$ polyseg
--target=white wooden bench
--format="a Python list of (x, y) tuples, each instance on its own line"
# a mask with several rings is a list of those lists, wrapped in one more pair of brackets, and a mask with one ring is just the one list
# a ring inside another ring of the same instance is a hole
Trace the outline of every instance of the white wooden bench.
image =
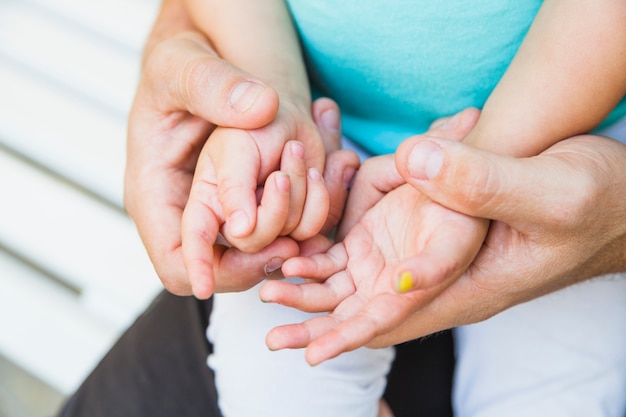
[(158, 7), (157, 0), (0, 0), (0, 353), (64, 394), (72, 392), (120, 334), (148, 304), (161, 287), (132, 224), (122, 209), (122, 184), (125, 155), (126, 116), (138, 77), (140, 51)]

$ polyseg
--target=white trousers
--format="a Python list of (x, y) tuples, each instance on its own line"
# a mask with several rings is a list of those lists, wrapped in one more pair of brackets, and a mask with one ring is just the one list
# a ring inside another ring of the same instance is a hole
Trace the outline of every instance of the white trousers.
[(379, 400), (384, 392), (386, 379), (394, 354), (393, 348), (377, 349), (360, 348), (314, 367), (309, 366), (304, 359), (304, 350), (284, 350), (272, 352), (264, 345), (265, 336), (272, 327), (283, 324), (300, 322), (313, 316), (281, 305), (260, 302), (257, 287), (242, 293), (224, 294), (215, 294), (208, 336), (214, 347), (214, 354), (209, 357), (208, 364), (214, 371), (220, 409), (225, 417), (377, 417)]
[(457, 359), (453, 394), (455, 417), (626, 417), (626, 274), (603, 277), (576, 285), (510, 309), (484, 322), (455, 329), (455, 340)]
[[(508, 310), (484, 322), (455, 330), (457, 364), (453, 396), (455, 416), (463, 417), (626, 417), (626, 275), (612, 275), (583, 283)], [(306, 365), (303, 350), (270, 352), (264, 344), (265, 333), (273, 326), (304, 321), (312, 315), (277, 305), (261, 303), (255, 288), (244, 293), (216, 295), (208, 336), (215, 348), (208, 364), (215, 370), (220, 407), (225, 417), (335, 417), (375, 417), (378, 411), (378, 401), (384, 391), (386, 374), (393, 359), (393, 348), (380, 350), (358, 349), (315, 367)], [(626, 138), (626, 119), (605, 133), (616, 138)]]

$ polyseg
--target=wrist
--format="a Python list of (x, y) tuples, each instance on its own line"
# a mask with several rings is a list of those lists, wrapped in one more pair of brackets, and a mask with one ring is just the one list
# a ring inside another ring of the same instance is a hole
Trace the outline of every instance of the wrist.
[(163, 0), (157, 17), (145, 43), (142, 58), (142, 63), (144, 63), (146, 58), (159, 43), (180, 33), (189, 31), (193, 31), (197, 32), (197, 29), (190, 17), (183, 0)]
[(280, 73), (276, 76), (261, 79), (274, 89), (277, 93), (281, 103), (290, 104), (294, 106), (299, 110), (303, 111), (310, 115), (311, 109), (312, 99), (307, 76), (303, 69), (302, 71), (291, 71), (288, 73)]

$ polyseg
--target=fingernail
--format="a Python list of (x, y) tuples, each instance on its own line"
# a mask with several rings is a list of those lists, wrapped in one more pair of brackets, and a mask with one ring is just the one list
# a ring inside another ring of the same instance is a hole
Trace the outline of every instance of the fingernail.
[(339, 112), (335, 109), (328, 109), (322, 113), (320, 117), (322, 126), (328, 131), (332, 132), (336, 132), (340, 131), (340, 119)]
[(400, 275), (396, 284), (396, 291), (401, 294), (409, 291), (413, 288), (414, 284), (414, 280), (413, 276), (410, 272), (406, 271)]
[(426, 140), (416, 143), (409, 156), (408, 163), (408, 170), (412, 177), (419, 180), (429, 180), (435, 178), (439, 173), (443, 164), (444, 154), (441, 148), (436, 143)]
[(323, 178), (320, 172), (317, 168), (313, 167), (308, 170), (308, 178), (314, 181), (321, 181), (324, 179)]
[(283, 172), (278, 172), (275, 178), (276, 185), (278, 189), (284, 192), (286, 192), (290, 191), (290, 180), (289, 175)]
[(357, 171), (353, 168), (349, 167), (350, 168), (346, 168), (343, 174), (343, 182), (344, 186), (346, 189), (350, 189), (352, 185), (356, 172)]
[(297, 141), (291, 141), (290, 143), (290, 147), (292, 154), (296, 157), (303, 160), (305, 151), (304, 146), (301, 142)]
[(249, 221), (247, 216), (243, 210), (235, 210), (228, 218), (226, 224), (230, 233), (234, 236), (240, 237), (245, 235), (248, 231)]
[(280, 269), (285, 261), (281, 258), (276, 257), (271, 259), (270, 260), (264, 267), (263, 270), (266, 277), (267, 277), (274, 272)]
[(444, 122), (437, 127), (441, 129), (444, 130), (452, 130), (458, 127), (458, 126), (460, 122), (462, 113), (458, 113), (453, 116), (444, 120)]
[(252, 107), (265, 88), (265, 86), (255, 82), (247, 81), (237, 84), (232, 90), (229, 99), (231, 105), (234, 110), (240, 113), (246, 112), (248, 110)]

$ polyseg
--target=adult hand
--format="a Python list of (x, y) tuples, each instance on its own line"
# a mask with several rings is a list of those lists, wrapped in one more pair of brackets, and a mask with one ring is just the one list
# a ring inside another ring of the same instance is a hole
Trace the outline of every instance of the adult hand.
[[(176, 295), (191, 294), (192, 290), (183, 261), (181, 247), (181, 217), (188, 198), (194, 171), (202, 147), (216, 125), (243, 128), (255, 128), (263, 126), (273, 120), (278, 110), (278, 98), (275, 92), (264, 84), (220, 59), (201, 35), (194, 32), (183, 32), (157, 44), (151, 48), (145, 60), (143, 73), (129, 117), (127, 160), (125, 182), (125, 203), (127, 211), (134, 220), (156, 270), (165, 287)], [(298, 253), (298, 246), (290, 239), (282, 237), (258, 253), (248, 254), (224, 250), (216, 265), (216, 291), (241, 290), (255, 285), (270, 272), (280, 266), (281, 260)], [(341, 172), (340, 168), (328, 168), (333, 172)], [(346, 160), (335, 158), (340, 164)]]
[[(207, 142), (200, 155), (189, 197), (182, 218), (182, 242), (183, 256), (189, 281), (196, 296), (207, 297), (212, 293), (214, 282), (218, 278), (219, 264), (231, 254), (237, 254), (238, 260), (228, 264), (236, 265), (242, 261), (243, 252), (252, 254), (278, 242), (301, 241), (310, 239), (334, 226), (340, 216), (347, 195), (348, 183), (345, 179), (345, 173), (354, 172), (359, 163), (357, 155), (349, 151), (339, 151), (340, 128), (326, 128), (323, 123), (334, 117), (339, 125), (339, 111), (335, 103), (328, 99), (317, 99), (308, 111), (308, 120), (323, 147), (322, 154), (327, 159), (323, 179), (316, 167), (306, 169), (304, 158), (305, 150), (302, 143), (291, 141), (286, 142), (280, 163), (280, 171), (262, 168), (272, 157), (258, 148), (253, 136), (262, 136), (262, 143), (280, 144), (282, 126), (275, 121), (263, 128), (249, 131), (230, 129), (228, 135), (218, 135), (226, 131), (218, 127)], [(240, 211), (245, 211), (245, 196), (252, 199), (255, 228), (245, 239), (237, 238), (228, 233), (227, 206), (220, 188), (224, 188), (230, 196), (230, 203)], [(286, 232), (280, 232), (290, 217), (290, 213), (296, 214), (297, 227)], [(220, 230), (228, 245), (216, 245)], [(299, 144), (300, 156), (291, 149)], [(278, 238), (287, 232), (290, 239)], [(294, 200), (301, 200), (293, 207)]]
[[(191, 294), (191, 288), (187, 281), (180, 248), (181, 216), (187, 200), (195, 167), (200, 150), (216, 124), (249, 126), (261, 126), (271, 121), (278, 109), (277, 96), (272, 90), (218, 58), (202, 36), (193, 32), (185, 32), (162, 42), (152, 49), (145, 61), (143, 73), (129, 117), (125, 187), (125, 203), (127, 211), (134, 220), (156, 270), (166, 288), (176, 294)], [(261, 259), (270, 255), (261, 251), (256, 259), (251, 258), (242, 266), (243, 270), (262, 268)], [(252, 97), (240, 93), (246, 90)]]
[[(596, 136), (581, 136), (562, 141), (535, 157), (518, 159), (502, 156), (472, 148), (456, 141), (442, 138), (460, 139), (468, 131), (467, 119), (475, 119), (475, 110), (467, 112), (431, 130), (428, 134), (403, 142), (396, 155), (396, 164), (401, 174), (410, 184), (440, 204), (468, 215), (493, 219), (484, 245), (472, 264), (463, 276), (393, 332), (381, 336), (371, 345), (384, 346), (415, 338), (448, 328), (482, 321), (508, 308), (575, 283), (598, 275), (626, 270), (626, 146), (610, 139)], [(409, 260), (404, 266), (411, 267)]]
[[(312, 318), (302, 323), (277, 327), (268, 333), (266, 343), (272, 349), (307, 347), (306, 360), (313, 365), (342, 353), (370, 343), (376, 336), (393, 331), (418, 309), (429, 302), (464, 273), (480, 249), (490, 222), (451, 210), (436, 203), (404, 182), (396, 170), (393, 155), (370, 158), (364, 163), (354, 181), (346, 212), (337, 236), (342, 240), (330, 248), (318, 247), (322, 251), (311, 256), (293, 258), (287, 261), (282, 269), (286, 276), (299, 276), (309, 278), (305, 283), (268, 281), (260, 290), (259, 294), (264, 301), (275, 302), (306, 311), (331, 313)], [(407, 270), (397, 266), (405, 259), (411, 259), (420, 266)], [(422, 290), (403, 293), (416, 288)]]

